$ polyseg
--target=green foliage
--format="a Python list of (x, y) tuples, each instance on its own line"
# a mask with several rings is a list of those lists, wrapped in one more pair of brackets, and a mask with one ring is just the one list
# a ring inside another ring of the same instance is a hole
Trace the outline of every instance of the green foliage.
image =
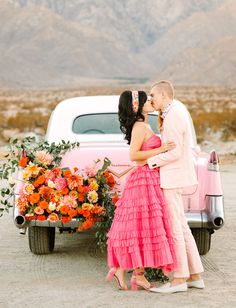
[(38, 151), (44, 150), (52, 155), (54, 159), (52, 164), (58, 165), (61, 163), (62, 156), (65, 152), (78, 146), (80, 144), (77, 142), (72, 143), (63, 141), (58, 144), (48, 142), (43, 140), (36, 143), (36, 137), (27, 137), (22, 140), (14, 139), (9, 142), (9, 154), (5, 155), (6, 161), (0, 165), (0, 180), (5, 180), (3, 183), (3, 187), (0, 192), (1, 197), (0, 204), (0, 218), (4, 212), (9, 212), (9, 208), (11, 208), (13, 203), (14, 191), (16, 184), (16, 180), (18, 168), (18, 164), (21, 157), (27, 153), (27, 157), (29, 157), (32, 162), (39, 163), (35, 161), (35, 153)]
[(167, 276), (166, 277), (161, 269), (150, 268), (146, 268), (145, 271), (145, 277), (150, 281), (158, 281), (163, 282), (163, 283), (168, 281), (169, 280)]
[(102, 201), (102, 206), (105, 208), (106, 212), (106, 217), (101, 221), (96, 223), (97, 230), (95, 233), (95, 237), (97, 240), (97, 244), (102, 253), (106, 249), (107, 233), (109, 230), (113, 220), (115, 207), (112, 201), (111, 195), (106, 193), (109, 189), (110, 189), (106, 179), (103, 174), (105, 170), (109, 167), (111, 163), (109, 159), (105, 157), (103, 167), (96, 173), (98, 174), (97, 181), (99, 185), (103, 186), (103, 190), (102, 192), (103, 196)]

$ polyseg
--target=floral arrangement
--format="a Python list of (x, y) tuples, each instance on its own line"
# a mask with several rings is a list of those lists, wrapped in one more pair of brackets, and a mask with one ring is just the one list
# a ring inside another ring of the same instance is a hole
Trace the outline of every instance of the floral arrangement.
[[(110, 164), (109, 159), (105, 159), (102, 168), (98, 168), (98, 161), (81, 171), (79, 167), (72, 170), (60, 167), (60, 163), (63, 155), (67, 151), (79, 146), (79, 143), (72, 143), (63, 141), (59, 144), (54, 143), (50, 144), (46, 141), (42, 141), (36, 142), (35, 137), (27, 137), (22, 140), (15, 139), (9, 143), (10, 149), (9, 154), (6, 155), (6, 161), (0, 167), (0, 178), (3, 182), (5, 186), (1, 188), (0, 213), (1, 217), (4, 211), (8, 212), (12, 205), (16, 185), (20, 186), (20, 194), (17, 200), (16, 206), (21, 214), (28, 220), (38, 220), (42, 221), (47, 220), (54, 222), (59, 220), (64, 223), (70, 222), (72, 218), (77, 218), (79, 223), (77, 230), (80, 232), (93, 226), (96, 227), (95, 238), (96, 236), (98, 246), (102, 251), (106, 247), (107, 233), (111, 225), (114, 216), (115, 204), (118, 200), (118, 194), (110, 194), (115, 185), (115, 180), (113, 176), (107, 169)], [(151, 269), (146, 269), (145, 275), (148, 279), (164, 281), (168, 279), (159, 269)]]
[[(60, 167), (60, 162), (64, 153), (79, 145), (78, 143), (67, 143), (63, 141), (59, 144), (50, 144), (45, 141), (36, 143), (34, 138), (28, 137), (21, 141), (16, 139), (11, 142), (10, 147), (10, 154), (8, 154), (8, 162), (3, 165), (0, 170), (0, 178), (8, 180), (7, 187), (1, 190), (2, 197), (0, 210), (2, 214), (5, 209), (7, 211), (12, 205), (9, 200), (14, 194), (15, 185), (19, 185), (16, 181), (21, 181), (19, 198), (17, 200), (16, 206), (21, 214), (28, 220), (48, 220), (52, 222), (60, 221), (64, 223), (70, 222), (72, 218), (77, 218), (79, 222), (78, 231), (82, 231), (91, 227), (96, 224), (98, 228), (96, 235), (100, 247), (105, 246), (106, 237), (106, 233), (109, 228), (113, 218), (114, 212), (114, 203), (118, 200), (115, 194), (112, 199), (111, 191), (115, 184), (115, 180), (113, 176), (107, 169), (110, 164), (109, 160), (105, 159), (102, 167), (99, 170), (97, 166), (98, 161), (81, 171), (79, 167), (72, 170)], [(21, 177), (15, 181), (13, 174), (20, 168)]]
[[(20, 212), (26, 219), (47, 220), (54, 222), (59, 220), (64, 223), (70, 222), (72, 218), (77, 218), (82, 222), (78, 229), (80, 231), (90, 228), (97, 222), (102, 220), (106, 213), (104, 201), (104, 194), (107, 194), (115, 184), (114, 178), (104, 167), (100, 170), (91, 169), (83, 174), (78, 168), (74, 168), (74, 170), (64, 169), (54, 166), (50, 168), (53, 160), (53, 156), (43, 151), (39, 151), (35, 153), (36, 164), (28, 160), (27, 156), (20, 159), (19, 164), (23, 169), (23, 179), (25, 183), (22, 188), (16, 205)], [(105, 168), (108, 162), (105, 162)]]

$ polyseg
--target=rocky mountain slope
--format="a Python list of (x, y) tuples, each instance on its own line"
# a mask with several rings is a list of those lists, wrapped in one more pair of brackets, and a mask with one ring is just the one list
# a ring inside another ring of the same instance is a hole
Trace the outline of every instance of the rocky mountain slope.
[(1, 26), (0, 31), (0, 87), (75, 87), (81, 84), (104, 82), (110, 79), (120, 82), (141, 81), (168, 78), (179, 84), (202, 84), (213, 85), (217, 84), (234, 85), (236, 80), (236, 3), (232, 0), (181, 0), (171, 1), (149, 0), (145, 1), (131, 0), (69, 0), (1, 0), (0, 5)]

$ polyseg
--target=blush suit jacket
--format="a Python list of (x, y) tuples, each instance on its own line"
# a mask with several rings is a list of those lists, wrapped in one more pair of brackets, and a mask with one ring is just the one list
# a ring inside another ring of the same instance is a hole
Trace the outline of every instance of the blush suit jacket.
[(160, 167), (160, 177), (161, 187), (165, 189), (184, 188), (182, 187), (191, 186), (197, 184), (197, 178), (194, 165), (194, 159), (191, 147), (191, 133), (188, 121), (186, 114), (180, 102), (174, 100), (172, 103), (170, 108), (164, 119), (163, 124), (163, 128), (161, 133), (162, 137), (162, 142), (164, 143), (168, 141), (174, 141), (177, 147), (172, 150), (162, 153), (152, 157), (147, 160), (148, 164), (151, 169), (153, 168)]

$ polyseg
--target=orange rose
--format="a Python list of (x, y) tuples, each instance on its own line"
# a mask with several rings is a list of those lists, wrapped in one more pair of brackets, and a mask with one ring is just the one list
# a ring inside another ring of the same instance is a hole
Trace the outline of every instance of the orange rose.
[(38, 184), (40, 185), (44, 183), (45, 181), (45, 177), (46, 176), (42, 175), (38, 177), (37, 180)]
[(88, 210), (83, 210), (83, 214), (82, 215), (87, 218), (88, 218), (92, 215), (91, 214)]
[(77, 210), (79, 215), (82, 215), (87, 218), (90, 217), (90, 212), (87, 210), (85, 210), (81, 208), (80, 208)]
[(43, 221), (46, 220), (46, 216), (44, 215), (39, 215), (38, 217), (37, 215), (37, 220)]
[(108, 178), (107, 178), (109, 186), (114, 186), (115, 184), (115, 180), (113, 176), (113, 175), (110, 174)]
[(47, 202), (44, 200), (39, 203), (39, 207), (45, 210), (46, 209), (48, 209), (48, 204), (49, 206), (48, 202)]
[(69, 170), (65, 170), (63, 173), (66, 178), (72, 175), (71, 171)]
[(78, 197), (78, 199), (80, 202), (84, 202), (84, 194), (82, 193), (80, 193)]
[(106, 170), (103, 174), (105, 178), (109, 177), (109, 172), (107, 171)]
[(77, 189), (79, 193), (85, 192), (84, 191), (84, 187), (82, 186), (78, 186), (78, 189)]
[(60, 211), (62, 215), (66, 215), (68, 212), (70, 208), (66, 205), (61, 205), (59, 208)]
[(93, 221), (89, 220), (87, 220), (82, 224), (84, 229), (88, 229), (91, 228), (92, 224), (93, 226)]
[(67, 195), (69, 192), (68, 188), (63, 188), (65, 189), (62, 189), (61, 193), (64, 195)]
[(59, 220), (59, 218), (57, 214), (55, 213), (51, 213), (48, 217), (47, 219), (51, 222), (55, 222)]
[(34, 193), (29, 196), (30, 203), (34, 204), (39, 202), (40, 199), (40, 195), (38, 193)]
[(119, 199), (118, 193), (114, 193), (112, 200), (113, 203), (115, 204)]
[(79, 215), (83, 215), (83, 209), (82, 208), (78, 208), (77, 211)]
[(33, 183), (33, 186), (36, 188), (40, 185), (38, 181), (36, 179)]
[(18, 165), (23, 168), (26, 166), (29, 159), (28, 157), (21, 157), (21, 159), (19, 161)]
[(70, 191), (69, 195), (74, 198), (76, 199), (78, 196), (78, 192), (73, 190), (71, 191)]
[(60, 177), (62, 173), (62, 170), (59, 168), (55, 168), (53, 169), (52, 170), (52, 171), (55, 176), (56, 177)]
[(83, 184), (83, 178), (79, 175), (72, 174), (68, 177), (67, 178), (67, 184), (70, 190), (72, 190), (77, 189), (78, 186), (82, 186)]
[(72, 218), (76, 216), (77, 216), (78, 213), (76, 209), (71, 209), (68, 211), (68, 215)]
[(53, 195), (53, 190), (50, 188), (45, 186), (41, 186), (39, 189), (39, 193), (42, 197), (44, 199), (51, 199), (51, 198)]
[(95, 204), (91, 211), (93, 214), (100, 215), (104, 215), (105, 211), (105, 210), (102, 206), (96, 205)]
[(81, 226), (77, 229), (79, 233), (80, 232), (84, 230), (84, 229), (88, 229), (92, 227), (93, 223), (94, 224), (92, 220), (85, 220), (87, 221), (83, 222)]
[(69, 216), (62, 216), (61, 221), (63, 223), (67, 223), (71, 221), (71, 217)]

